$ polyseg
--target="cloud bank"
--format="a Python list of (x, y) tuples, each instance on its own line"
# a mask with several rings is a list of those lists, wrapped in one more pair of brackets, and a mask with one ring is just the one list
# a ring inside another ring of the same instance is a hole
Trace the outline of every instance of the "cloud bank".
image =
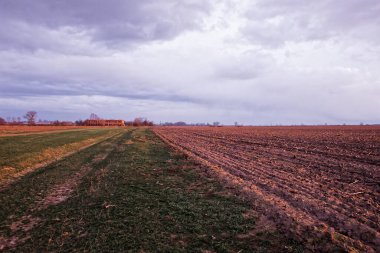
[(104, 117), (131, 119), (138, 116), (145, 116), (155, 121), (220, 122), (230, 124), (236, 121), (246, 124), (335, 124), (380, 123), (380, 91), (380, 53), (378, 28), (380, 24), (380, 5), (378, 1), (334, 0), (311, 1), (291, 0), (258, 0), (254, 1), (216, 0), (157, 1), (117, 0), (107, 1), (5, 0), (0, 3), (0, 116), (18, 116), (31, 109), (38, 111), (41, 118), (74, 120), (87, 117), (92, 111)]

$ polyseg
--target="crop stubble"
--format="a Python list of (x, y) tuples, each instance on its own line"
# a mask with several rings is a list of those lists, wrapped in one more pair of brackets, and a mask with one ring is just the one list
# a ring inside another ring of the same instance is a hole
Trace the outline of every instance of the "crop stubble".
[(315, 245), (319, 237), (328, 235), (332, 242), (348, 251), (355, 250), (373, 252), (380, 252), (380, 126), (337, 126), (335, 127), (162, 127), (153, 129), (163, 140), (213, 168), (223, 178), (240, 186), (258, 206), (262, 213), (276, 222), (280, 226), (302, 239)]

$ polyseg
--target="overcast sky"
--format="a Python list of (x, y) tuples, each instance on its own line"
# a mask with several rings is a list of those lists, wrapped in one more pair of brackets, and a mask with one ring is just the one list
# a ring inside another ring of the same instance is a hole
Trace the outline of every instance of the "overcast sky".
[(236, 121), (245, 124), (337, 124), (380, 123), (380, 1), (373, 0), (136, 0), (0, 0), (0, 117), (22, 116), (28, 110), (38, 111), (39, 118), (68, 120), (85, 119), (93, 112), (104, 118), (119, 118), (129, 120), (139, 116), (146, 117), (158, 123), (168, 121), (205, 122), (219, 121), (225, 124), (231, 124)]

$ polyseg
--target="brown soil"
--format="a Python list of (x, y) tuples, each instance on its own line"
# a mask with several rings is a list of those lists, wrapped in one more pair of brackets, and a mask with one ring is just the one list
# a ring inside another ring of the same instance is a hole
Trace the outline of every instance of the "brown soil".
[(154, 128), (155, 132), (166, 142), (211, 168), (217, 177), (229, 184), (238, 188), (240, 192), (245, 194), (256, 207), (257, 211), (263, 214), (280, 227), (308, 243), (312, 249), (329, 246), (320, 244), (327, 236), (333, 244), (348, 251), (380, 252), (380, 126), (339, 126), (333, 127), (226, 127), (219, 128), (205, 127), (170, 127)]
[(8, 237), (4, 237), (0, 236), (0, 251), (4, 250), (6, 248), (11, 248), (15, 247), (18, 243), (21, 243), (25, 241), (30, 238), (25, 238), (21, 239), (16, 236)]
[(66, 180), (63, 184), (55, 186), (51, 191), (43, 200), (38, 203), (37, 204), (38, 209), (44, 209), (52, 205), (56, 205), (68, 199), (79, 184), (84, 176), (91, 170), (91, 166), (83, 166), (73, 177)]
[(25, 232), (30, 230), (36, 225), (40, 222), (40, 218), (33, 217), (30, 215), (26, 216), (25, 216), (18, 220), (14, 222), (10, 225), (10, 229), (14, 232), (20, 230), (25, 231)]

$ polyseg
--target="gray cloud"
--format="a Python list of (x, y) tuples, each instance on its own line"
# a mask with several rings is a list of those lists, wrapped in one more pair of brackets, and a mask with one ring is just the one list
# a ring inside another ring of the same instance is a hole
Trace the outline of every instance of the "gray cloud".
[(248, 80), (257, 78), (263, 75), (267, 70), (271, 68), (276, 64), (272, 56), (268, 54), (263, 53), (259, 51), (249, 50), (244, 52), (233, 57), (226, 57), (225, 61), (221, 62), (217, 68), (216, 66), (215, 75), (217, 78), (235, 80)]
[(71, 39), (68, 37), (85, 37), (95, 43), (100, 42), (105, 43), (109, 46), (121, 46), (133, 43), (157, 40), (166, 40), (174, 37), (186, 30), (199, 27), (203, 17), (211, 8), (210, 1), (179, 1), (175, 0), (165, 1), (147, 0), (143, 1), (137, 0), (114, 0), (106, 1), (98, 0), (70, 1), (48, 0), (29, 1), (21, 0), (5, 0), (0, 2), (0, 21), (3, 25), (0, 31), (0, 44), (3, 48), (22, 47), (26, 49), (52, 49), (52, 45), (60, 49), (62, 45), (61, 39)]
[(95, 112), (105, 117), (119, 117), (127, 119), (143, 115), (157, 121), (220, 121), (224, 123), (273, 124), (295, 124), (380, 122), (377, 110), (380, 106), (380, 77), (378, 73), (380, 58), (379, 36), (377, 32), (380, 23), (378, 15), (379, 7), (377, 1), (369, 0), (360, 2), (352, 0), (342, 1), (260, 0), (254, 1), (214, 0), (124, 1), (120, 0), (102, 1), (14, 0), (0, 0), (0, 116), (18, 116), (30, 109), (37, 110), (42, 118), (74, 120)]
[(356, 0), (331, 0), (313, 1), (291, 0), (280, 1), (274, 0), (259, 0), (246, 11), (246, 16), (249, 21), (242, 31), (249, 39), (264, 46), (281, 46), (285, 42), (321, 40), (332, 38), (340, 39), (347, 37), (378, 42), (380, 41), (380, 35), (375, 32), (380, 25), (380, 2), (375, 0), (358, 1)]

